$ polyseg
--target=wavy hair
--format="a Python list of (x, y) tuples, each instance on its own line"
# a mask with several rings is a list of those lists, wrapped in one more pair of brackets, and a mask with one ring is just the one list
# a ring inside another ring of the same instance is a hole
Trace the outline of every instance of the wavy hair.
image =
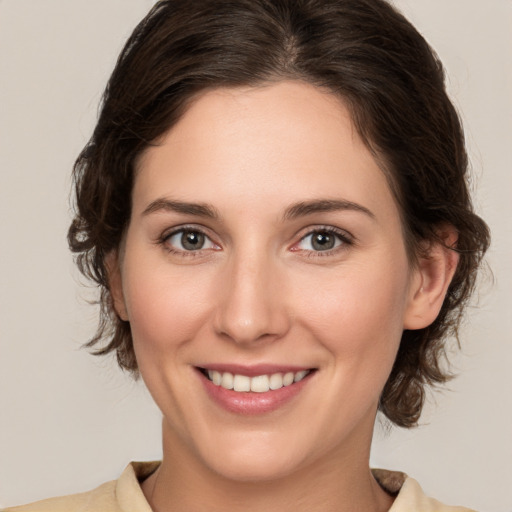
[(136, 28), (123, 48), (103, 96), (99, 117), (94, 133), (74, 164), (76, 213), (68, 232), (69, 245), (83, 274), (99, 285), (101, 310), (98, 331), (88, 344), (97, 355), (115, 351), (120, 367), (138, 374), (129, 324), (115, 314), (109, 289), (105, 257), (119, 247), (130, 218), (136, 157), (178, 121), (198, 93), (212, 88), (247, 86), (282, 80), (301, 80), (330, 91), (346, 103), (360, 136), (382, 166), (400, 210), (407, 250), (412, 262), (425, 243), (437, 241), (438, 226), (451, 224), (458, 234), (459, 263), (438, 318), (427, 328), (404, 332), (398, 354), (380, 401), (380, 410), (395, 424), (408, 428), (418, 423), (427, 386), (444, 382), (450, 377), (442, 364), (447, 337), (456, 334), (466, 304), (473, 290), (478, 267), (490, 241), (487, 225), (473, 212), (467, 181), (467, 158), (461, 122), (445, 91), (443, 67), (432, 48), (402, 14), (383, 0), (160, 0)]

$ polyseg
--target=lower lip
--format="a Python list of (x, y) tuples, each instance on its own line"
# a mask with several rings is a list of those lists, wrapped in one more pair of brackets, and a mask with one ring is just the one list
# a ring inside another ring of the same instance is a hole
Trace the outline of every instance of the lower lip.
[(245, 415), (255, 415), (269, 413), (278, 409), (284, 406), (295, 398), (307, 384), (314, 372), (312, 372), (300, 381), (276, 390), (261, 393), (253, 392), (237, 392), (233, 390), (227, 390), (221, 386), (217, 386), (198, 370), (198, 373), (208, 395), (217, 405), (230, 412)]

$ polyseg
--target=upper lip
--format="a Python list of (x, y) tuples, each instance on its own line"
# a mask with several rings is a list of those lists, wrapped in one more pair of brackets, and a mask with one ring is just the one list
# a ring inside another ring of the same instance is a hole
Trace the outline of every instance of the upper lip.
[(260, 375), (270, 375), (278, 373), (298, 372), (308, 370), (312, 370), (315, 368), (307, 366), (287, 365), (267, 364), (265, 363), (253, 365), (232, 364), (226, 363), (213, 363), (198, 366), (199, 369), (217, 371), (221, 373), (229, 372), (230, 373), (252, 377)]

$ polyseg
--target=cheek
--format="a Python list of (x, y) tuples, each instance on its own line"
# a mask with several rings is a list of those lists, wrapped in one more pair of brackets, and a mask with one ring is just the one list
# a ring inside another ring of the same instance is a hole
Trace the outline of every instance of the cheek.
[[(394, 361), (403, 330), (403, 323), (409, 279), (403, 269), (408, 267), (405, 261), (403, 267), (390, 265), (384, 270), (379, 265), (352, 267), (349, 272), (342, 272), (335, 278), (331, 278), (324, 283), (306, 283), (301, 295), (309, 299), (302, 301), (302, 313), (298, 315), (324, 346), (345, 370), (345, 374), (363, 372), (368, 375), (375, 375), (379, 380), (386, 379)], [(307, 294), (307, 288), (316, 292)]]
[(202, 273), (198, 267), (173, 269), (169, 264), (152, 261), (146, 263), (135, 255), (133, 259), (136, 264), (127, 261), (125, 266), (124, 285), (126, 303), (136, 350), (142, 350), (137, 345), (160, 350), (170, 349), (191, 339), (204, 324), (204, 319), (212, 302), (211, 293), (210, 278)]

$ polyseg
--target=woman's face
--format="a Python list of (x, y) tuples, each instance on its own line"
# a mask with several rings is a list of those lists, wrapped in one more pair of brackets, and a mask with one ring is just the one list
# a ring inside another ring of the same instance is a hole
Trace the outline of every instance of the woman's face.
[(296, 82), (283, 82), (258, 88), (214, 90), (201, 95), (157, 146), (149, 148), (139, 162), (133, 193), (133, 211), (120, 257), (120, 281), (112, 286), (119, 314), (130, 321), (138, 364), (144, 381), (164, 415), (164, 435), (179, 457), (226, 476), (243, 480), (274, 478), (342, 456), (368, 454), (379, 396), (390, 372), (404, 327), (411, 316), (411, 301), (420, 280), (408, 264), (397, 207), (381, 170), (359, 137), (343, 104), (335, 97), (309, 85)]

